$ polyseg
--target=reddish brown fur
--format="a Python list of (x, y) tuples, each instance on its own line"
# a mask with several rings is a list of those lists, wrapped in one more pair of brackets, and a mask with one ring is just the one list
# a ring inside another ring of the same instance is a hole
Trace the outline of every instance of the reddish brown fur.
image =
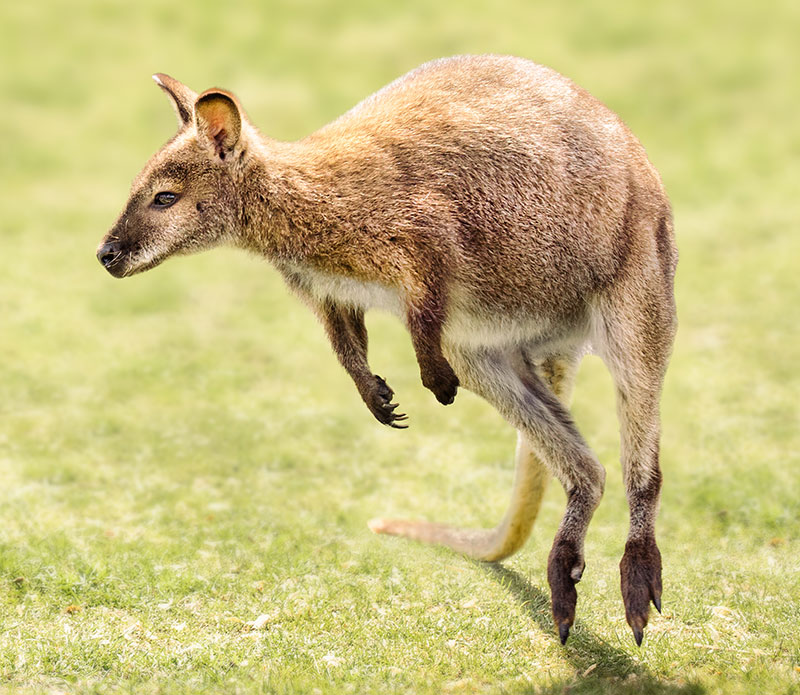
[[(660, 560), (656, 578), (654, 520), (658, 502), (658, 399), (675, 329), (673, 282), (676, 260), (669, 201), (639, 142), (613, 113), (579, 87), (553, 71), (521, 59), (496, 56), (469, 56), (431, 62), (394, 82), (314, 134), (296, 143), (280, 143), (259, 135), (230, 93), (212, 89), (199, 96), (167, 75), (155, 78), (172, 99), (182, 129), (148, 164), (134, 183), (129, 204), (97, 254), (115, 276), (147, 270), (171, 255), (229, 243), (266, 256), (318, 314), (341, 361), (371, 412), (383, 423), (402, 427), (390, 387), (369, 369), (363, 311), (376, 305), (397, 313), (409, 329), (424, 383), (442, 403), (451, 403), (460, 384), (484, 397), (520, 430), (527, 447), (517, 458), (527, 468), (544, 465), (560, 479), (570, 497), (548, 565), (555, 619), (564, 640), (574, 619), (575, 585), (583, 568), (583, 537), (604, 486), (604, 471), (551, 391), (554, 378), (541, 365), (561, 364), (569, 376), (589, 343), (605, 359), (616, 381), (623, 438), (623, 466), (632, 511), (629, 543), (623, 563), (623, 592), (637, 642), (648, 615), (644, 595), (660, 600)], [(401, 533), (469, 549), (469, 540), (448, 541), (450, 531), (404, 522)], [(174, 204), (159, 207), (153, 199), (160, 190), (178, 194)], [(500, 557), (500, 550), (483, 550), (476, 557)], [(497, 547), (518, 547), (507, 539)]]

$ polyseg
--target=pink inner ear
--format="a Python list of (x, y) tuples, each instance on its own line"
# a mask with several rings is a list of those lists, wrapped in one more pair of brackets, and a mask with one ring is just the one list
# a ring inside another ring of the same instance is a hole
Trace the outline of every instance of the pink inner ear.
[(233, 147), (239, 131), (239, 118), (236, 108), (228, 98), (213, 94), (201, 98), (196, 109), (197, 123), (199, 129), (213, 142), (214, 148), (221, 159), (225, 159), (226, 151)]
[(223, 145), (222, 144), (227, 135), (227, 132), (222, 123), (209, 123), (209, 133), (214, 141), (219, 145)]
[(226, 124), (229, 116), (226, 106), (222, 104), (211, 103), (206, 109), (204, 115), (207, 125), (209, 134), (217, 143), (221, 144), (227, 134)]

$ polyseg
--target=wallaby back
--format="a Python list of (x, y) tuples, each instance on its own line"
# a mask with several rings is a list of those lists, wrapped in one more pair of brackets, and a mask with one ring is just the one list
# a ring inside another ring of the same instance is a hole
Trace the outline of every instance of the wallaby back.
[[(294, 146), (289, 159), (305, 185), (290, 175), (284, 199), (280, 183), (273, 188), (282, 208), (292, 208), (291, 219), (297, 231), (335, 228), (335, 235), (314, 240), (315, 265), (333, 273), (356, 274), (365, 281), (403, 282), (410, 276), (405, 265), (427, 265), (425, 272), (448, 276), (454, 298), (490, 312), (522, 312), (548, 315), (574, 311), (586, 296), (612, 282), (632, 252), (661, 256), (665, 269), (675, 263), (669, 240), (658, 248), (658, 230), (629, 225), (632, 218), (647, 214), (669, 226), (669, 205), (659, 179), (638, 141), (615, 115), (585, 91), (551, 69), (510, 57), (481, 56), (440, 60), (417, 69), (373, 95), (344, 115)], [(270, 180), (269, 167), (264, 167), (263, 178)], [(293, 248), (279, 249), (291, 258)], [(307, 199), (298, 202), (298, 189)], [(253, 246), (263, 245), (261, 234)]]

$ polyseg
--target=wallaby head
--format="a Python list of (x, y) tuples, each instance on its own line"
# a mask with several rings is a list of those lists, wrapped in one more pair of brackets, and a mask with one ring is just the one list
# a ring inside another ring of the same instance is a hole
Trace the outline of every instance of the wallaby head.
[(237, 175), (246, 146), (248, 123), (234, 96), (220, 89), (208, 90), (199, 95), (181, 83), (164, 74), (157, 74), (152, 77), (171, 99), (180, 123), (180, 130), (163, 148), (154, 155), (133, 182), (128, 203), (113, 227), (102, 241), (97, 251), (98, 259), (114, 277), (124, 277), (153, 268), (171, 255), (194, 253), (226, 241), (236, 233), (241, 211), (240, 198), (237, 194)]

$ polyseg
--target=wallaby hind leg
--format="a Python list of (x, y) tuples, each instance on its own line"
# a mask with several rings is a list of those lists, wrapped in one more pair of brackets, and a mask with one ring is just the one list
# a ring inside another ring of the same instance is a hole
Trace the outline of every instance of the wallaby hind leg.
[[(494, 529), (466, 529), (424, 521), (376, 519), (369, 522), (369, 528), (375, 532), (405, 537), (424, 542), (443, 545), (474, 559), (490, 562), (499, 561), (515, 553), (525, 542), (529, 536), (537, 516), (551, 473), (536, 453), (522, 430), (518, 430), (515, 464), (515, 477), (510, 504), (502, 521)], [(537, 367), (529, 367), (537, 372), (566, 407), (570, 398), (579, 357), (575, 356), (550, 356)]]
[(648, 292), (628, 293), (624, 301), (619, 301), (603, 322), (603, 337), (597, 342), (602, 346), (600, 352), (610, 370), (616, 386), (618, 415), (620, 420), (622, 469), (630, 512), (630, 526), (624, 554), (620, 564), (621, 586), (627, 621), (632, 629), (637, 644), (641, 644), (644, 628), (648, 622), (650, 601), (660, 612), (662, 588), (660, 552), (655, 540), (655, 520), (658, 509), (662, 479), (659, 460), (660, 419), (659, 404), (663, 380), (670, 354), (676, 326), (671, 283), (661, 288), (653, 282)]
[[(555, 396), (542, 377), (533, 370), (521, 350), (510, 354), (494, 351), (476, 352), (458, 355), (452, 362), (464, 385), (486, 399), (513, 425), (522, 432), (523, 452), (528, 446), (537, 456), (528, 458), (531, 462), (541, 460), (560, 481), (568, 493), (568, 504), (548, 559), (548, 578), (551, 588), (553, 614), (562, 642), (566, 641), (574, 619), (577, 596), (575, 585), (580, 579), (584, 568), (583, 543), (590, 519), (602, 495), (605, 472), (575, 427), (568, 412)], [(416, 537), (408, 526), (394, 527), (392, 531)], [(537, 510), (543, 489), (540, 484), (536, 489)], [(447, 545), (463, 551), (463, 546), (444, 541)], [(438, 537), (432, 540), (442, 542)]]

